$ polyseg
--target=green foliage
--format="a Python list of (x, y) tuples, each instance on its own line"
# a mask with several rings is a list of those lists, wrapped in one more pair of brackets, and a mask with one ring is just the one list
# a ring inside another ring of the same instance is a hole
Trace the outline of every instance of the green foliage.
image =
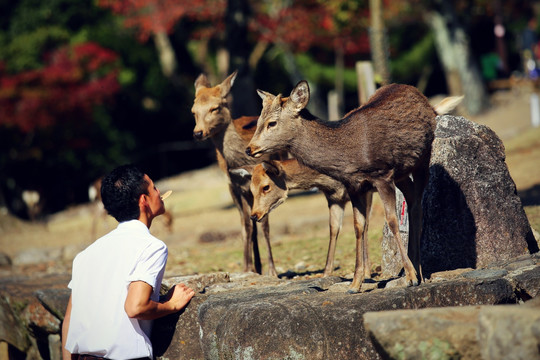
[(424, 67), (429, 66), (433, 63), (435, 55), (434, 41), (432, 33), (428, 33), (410, 48), (410, 50), (401, 52), (400, 55), (391, 61), (391, 71), (393, 79), (397, 82), (409, 83), (420, 77)]
[[(330, 65), (318, 62), (308, 53), (302, 53), (295, 56), (296, 61), (299, 68), (302, 69), (302, 74), (305, 75), (308, 81), (321, 85), (326, 85), (332, 87), (334, 86), (336, 74), (336, 68), (332, 63)], [(357, 76), (354, 68), (344, 68), (344, 85), (347, 90), (356, 91), (357, 85)]]
[(10, 72), (15, 73), (27, 70), (40, 68), (43, 63), (43, 54), (66, 42), (69, 38), (69, 32), (65, 29), (58, 26), (51, 26), (36, 29), (28, 32), (24, 32), (17, 36), (11, 38), (7, 41), (7, 36), (3, 34), (4, 41), (0, 41), (0, 59), (8, 64), (7, 69)]

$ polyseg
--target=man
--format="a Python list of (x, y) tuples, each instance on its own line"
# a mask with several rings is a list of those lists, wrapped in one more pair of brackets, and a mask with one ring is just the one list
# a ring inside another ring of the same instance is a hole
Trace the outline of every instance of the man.
[(132, 165), (125, 165), (114, 170), (103, 179), (101, 190), (102, 200), (105, 208), (119, 223), (118, 227), (92, 244), (74, 258), (71, 281), (68, 286), (72, 291), (67, 308), (62, 330), (63, 360), (96, 358), (117, 359), (152, 359), (153, 353), (149, 338), (152, 320), (184, 309), (194, 295), (194, 291), (181, 284), (173, 287), (163, 301), (159, 302), (159, 292), (168, 255), (166, 244), (150, 234), (149, 229), (154, 218), (164, 213), (165, 209), (159, 191), (148, 176)]

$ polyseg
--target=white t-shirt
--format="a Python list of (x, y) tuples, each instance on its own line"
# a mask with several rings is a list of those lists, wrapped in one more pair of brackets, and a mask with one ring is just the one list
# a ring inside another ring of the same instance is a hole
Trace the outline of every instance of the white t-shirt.
[(129, 283), (135, 281), (144, 281), (153, 287), (152, 300), (158, 301), (160, 289), (168, 254), (166, 245), (160, 240), (151, 235), (148, 228), (138, 219), (120, 223), (116, 229), (96, 241), (78, 255), (73, 261), (72, 278), (68, 287), (72, 289), (72, 309), (66, 345), (66, 349), (72, 353), (89, 354), (114, 359), (130, 359), (153, 356), (151, 343), (149, 339), (152, 321), (131, 319), (127, 315), (124, 309)]

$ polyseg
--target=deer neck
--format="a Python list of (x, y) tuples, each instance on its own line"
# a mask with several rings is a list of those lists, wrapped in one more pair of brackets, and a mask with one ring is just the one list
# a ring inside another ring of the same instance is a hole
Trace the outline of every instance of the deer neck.
[(230, 120), (227, 125), (221, 131), (211, 138), (216, 148), (217, 152), (219, 152), (225, 161), (228, 168), (235, 168), (250, 163), (255, 162), (245, 154), (245, 149), (247, 145), (236, 131), (233, 123)]
[(300, 164), (296, 159), (291, 159), (282, 161), (282, 165), (285, 170), (285, 176), (288, 189), (301, 189), (306, 190), (314, 186), (314, 182), (316, 182), (316, 178), (321, 175), (316, 171), (310, 168)]
[(341, 159), (347, 156), (347, 146), (343, 146), (349, 141), (358, 141), (358, 139), (351, 133), (352, 129), (348, 121), (342, 120), (335, 122), (331, 122), (320, 120), (311, 120), (301, 119), (301, 125), (290, 144), (290, 151), (294, 157), (298, 159), (300, 163), (320, 172), (328, 174), (328, 170), (333, 169), (341, 163)]

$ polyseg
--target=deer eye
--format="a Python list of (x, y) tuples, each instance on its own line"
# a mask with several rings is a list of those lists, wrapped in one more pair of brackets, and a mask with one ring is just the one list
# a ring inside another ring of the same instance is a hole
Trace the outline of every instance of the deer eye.
[(220, 109), (219, 107), (214, 107), (216, 108), (213, 108), (209, 111), (212, 113), (219, 113)]
[(265, 185), (263, 188), (263, 192), (265, 192), (265, 193), (269, 191), (270, 190), (270, 186), (269, 185)]
[(277, 125), (277, 121), (270, 121), (269, 123), (268, 121), (267, 128), (269, 129), (276, 126)]

